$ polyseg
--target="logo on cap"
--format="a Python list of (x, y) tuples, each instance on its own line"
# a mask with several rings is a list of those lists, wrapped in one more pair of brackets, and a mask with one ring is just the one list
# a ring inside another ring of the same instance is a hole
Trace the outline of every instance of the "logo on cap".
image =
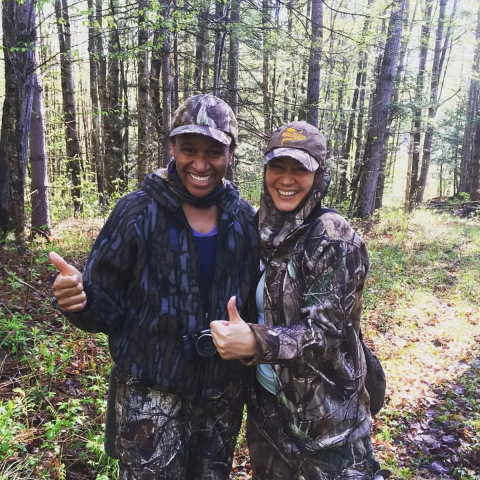
[(294, 127), (289, 127), (283, 132), (281, 136), (282, 138), (280, 146), (281, 145), (282, 145), (286, 142), (294, 142), (301, 141), (306, 139), (306, 137), (304, 133), (304, 130), (298, 129), (292, 128)]

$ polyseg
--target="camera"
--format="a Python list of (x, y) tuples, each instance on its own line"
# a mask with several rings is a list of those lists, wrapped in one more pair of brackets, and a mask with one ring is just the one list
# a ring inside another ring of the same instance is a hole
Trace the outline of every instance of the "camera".
[(206, 329), (201, 331), (188, 334), (182, 337), (182, 344), (184, 356), (189, 360), (193, 360), (199, 357), (211, 357), (217, 352), (210, 329)]

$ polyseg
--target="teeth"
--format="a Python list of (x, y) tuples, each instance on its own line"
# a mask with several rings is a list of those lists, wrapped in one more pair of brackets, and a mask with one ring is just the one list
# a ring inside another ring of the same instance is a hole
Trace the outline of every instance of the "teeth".
[(211, 179), (212, 175), (202, 176), (200, 176), (194, 175), (190, 173), (191, 178), (195, 180), (196, 181), (205, 182), (207, 182)]
[(292, 196), (296, 194), (298, 192), (296, 191), (286, 191), (278, 190), (277, 188), (278, 193), (283, 196)]

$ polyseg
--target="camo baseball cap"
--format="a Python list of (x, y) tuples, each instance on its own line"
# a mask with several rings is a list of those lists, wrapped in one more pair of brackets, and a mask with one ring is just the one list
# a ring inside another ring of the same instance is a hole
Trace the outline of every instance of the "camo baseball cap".
[(312, 172), (316, 171), (320, 166), (324, 167), (326, 154), (326, 143), (324, 138), (317, 128), (303, 121), (299, 121), (289, 123), (278, 128), (272, 135), (269, 142), (264, 159), (264, 165), (274, 158), (289, 157), (293, 158), (303, 164), (306, 169)]
[(218, 141), (227, 146), (231, 145), (232, 139), (237, 143), (238, 139), (238, 125), (234, 113), (228, 104), (219, 98), (209, 94), (203, 94), (190, 97), (182, 103), (174, 113), (170, 137), (187, 133), (194, 133), (208, 136)]

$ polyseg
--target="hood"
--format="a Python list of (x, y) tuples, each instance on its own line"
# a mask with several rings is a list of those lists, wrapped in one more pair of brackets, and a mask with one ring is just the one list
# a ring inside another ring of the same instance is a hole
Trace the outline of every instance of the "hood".
[(330, 177), (327, 168), (321, 168), (316, 171), (314, 182), (310, 191), (305, 197), (299, 206), (293, 212), (282, 212), (276, 209), (273, 201), (268, 192), (265, 182), (265, 171), (262, 189), (259, 213), (259, 231), (260, 237), (262, 258), (264, 262), (268, 262), (273, 252), (285, 242), (290, 239), (301, 233), (301, 228), (308, 216), (326, 195), (330, 181)]

